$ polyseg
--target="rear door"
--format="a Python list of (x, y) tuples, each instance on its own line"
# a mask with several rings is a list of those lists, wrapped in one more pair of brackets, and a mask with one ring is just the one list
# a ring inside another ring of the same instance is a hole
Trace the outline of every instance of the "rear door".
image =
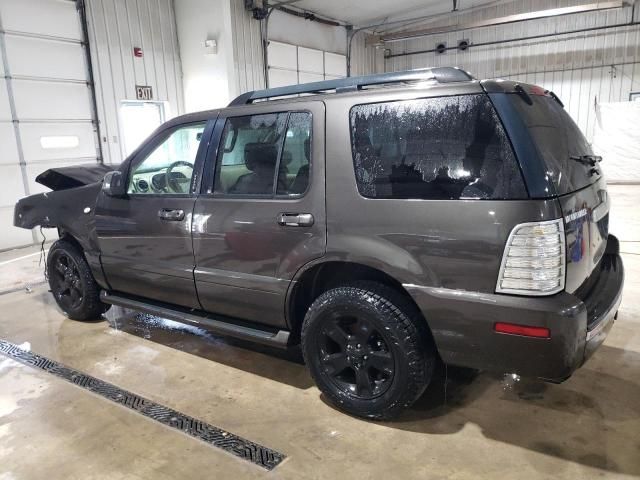
[(221, 112), (212, 139), (212, 146), (219, 138), (218, 149), (210, 148), (205, 168), (203, 191), (196, 201), (193, 220), (193, 242), (196, 267), (195, 278), (199, 298), (203, 308), (208, 311), (280, 327), (285, 326), (284, 308), (286, 292), (295, 273), (304, 264), (323, 255), (326, 247), (324, 164), (325, 144), (324, 131), (325, 111), (323, 102), (295, 103), (293, 108), (269, 105), (231, 109)]
[(200, 309), (196, 294), (193, 275), (194, 261), (191, 234), (192, 213), (195, 202), (195, 191), (208, 143), (205, 139), (209, 138), (214, 122), (203, 120), (176, 125), (162, 130), (135, 154), (128, 169), (127, 182), (127, 195), (122, 198), (110, 197), (101, 192), (95, 209), (96, 229), (104, 272), (112, 290), (173, 304)]

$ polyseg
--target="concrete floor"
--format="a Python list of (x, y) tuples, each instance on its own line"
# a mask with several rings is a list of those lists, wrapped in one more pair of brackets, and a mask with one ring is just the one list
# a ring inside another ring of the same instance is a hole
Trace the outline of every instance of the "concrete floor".
[[(326, 404), (295, 352), (285, 353), (223, 339), (196, 328), (113, 308), (105, 321), (78, 323), (61, 316), (44, 284), (38, 284), (37, 255), (6, 263), (11, 259), (37, 252), (36, 248), (0, 254), (0, 337), (77, 369), (286, 454), (288, 459), (270, 473), (54, 377), (0, 355), (0, 479), (187, 478), (430, 478), (521, 478), (640, 478), (640, 208), (640, 187), (614, 186), (609, 189), (614, 203), (610, 230), (620, 237), (627, 274), (624, 298), (619, 317), (608, 339), (594, 357), (567, 382), (558, 386), (523, 380), (514, 384), (494, 375), (450, 369), (445, 401), (444, 379), (437, 379), (424, 397), (397, 421), (386, 423), (367, 422), (344, 415)], [(15, 279), (32, 284), (30, 294)]]

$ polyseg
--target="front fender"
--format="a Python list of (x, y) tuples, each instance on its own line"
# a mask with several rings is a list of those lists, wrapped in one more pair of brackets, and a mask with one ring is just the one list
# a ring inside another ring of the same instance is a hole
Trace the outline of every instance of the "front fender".
[(85, 251), (97, 251), (97, 244), (95, 234), (94, 209), (96, 203), (97, 195), (100, 190), (100, 182), (80, 187), (43, 193), (29, 196), (18, 201), (14, 209), (14, 226), (29, 229), (39, 226), (46, 228), (57, 228), (61, 231), (67, 232), (77, 240)]

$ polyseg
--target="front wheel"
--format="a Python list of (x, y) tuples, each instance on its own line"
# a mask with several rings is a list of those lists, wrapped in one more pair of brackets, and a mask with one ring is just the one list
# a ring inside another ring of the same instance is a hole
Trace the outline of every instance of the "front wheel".
[(306, 314), (302, 331), (302, 348), (306, 363), (319, 389), (338, 407), (354, 415), (377, 419), (389, 419), (417, 400), (429, 384), (435, 362), (435, 349), (423, 320), (413, 303), (391, 288), (371, 282), (362, 282), (329, 290), (315, 300)]
[(89, 266), (80, 250), (71, 242), (64, 240), (58, 240), (51, 246), (47, 259), (47, 265), (48, 279), (51, 291), (57, 304), (70, 319), (85, 321), (99, 318), (110, 306), (101, 302), (99, 296), (100, 289), (94, 279)]

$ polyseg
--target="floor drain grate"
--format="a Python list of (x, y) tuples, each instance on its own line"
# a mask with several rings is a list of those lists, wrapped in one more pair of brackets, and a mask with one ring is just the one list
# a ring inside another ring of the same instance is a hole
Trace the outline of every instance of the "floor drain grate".
[(238, 457), (268, 470), (273, 469), (284, 460), (285, 455), (225, 431), (202, 421), (186, 415), (111, 384), (68, 367), (40, 355), (22, 349), (16, 345), (0, 339), (0, 352), (24, 364), (37, 368), (66, 380), (78, 386), (124, 406), (147, 417), (228, 452)]

